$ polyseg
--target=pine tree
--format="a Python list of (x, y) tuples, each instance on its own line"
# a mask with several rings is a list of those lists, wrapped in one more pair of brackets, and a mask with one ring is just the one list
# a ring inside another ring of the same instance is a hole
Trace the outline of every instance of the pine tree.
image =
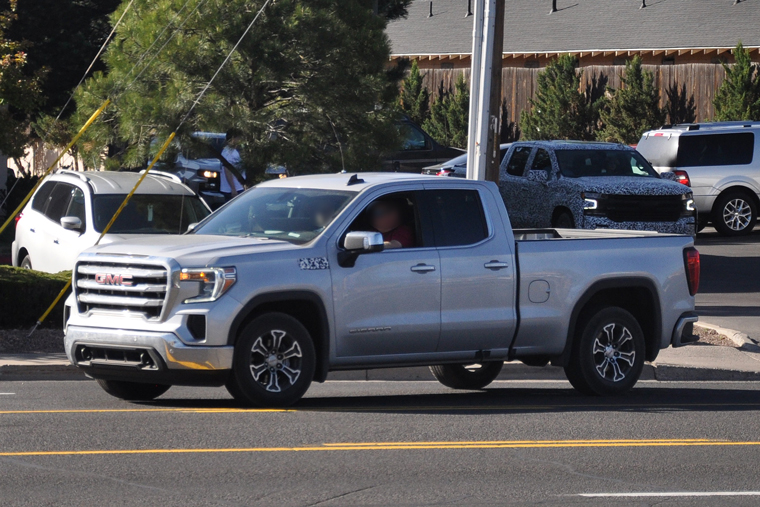
[(544, 70), (538, 74), (538, 87), (534, 98), (530, 100), (531, 107), (529, 111), (523, 111), (520, 120), (520, 128), (525, 139), (534, 140), (566, 139), (585, 140), (592, 139), (597, 117), (596, 108), (580, 89), (581, 72), (576, 72), (576, 60), (568, 55), (563, 55), (550, 62)]
[(724, 63), (725, 79), (717, 92), (713, 102), (715, 109), (715, 121), (746, 120), (760, 120), (760, 66), (752, 63), (749, 51), (744, 49), (741, 41), (734, 50), (735, 63), (732, 67)]
[(636, 144), (644, 131), (659, 127), (665, 122), (667, 112), (659, 106), (659, 90), (654, 84), (654, 77), (652, 73), (642, 68), (641, 59), (638, 55), (626, 62), (625, 74), (622, 80), (623, 86), (617, 90), (608, 89), (608, 98), (604, 101), (600, 112), (600, 116), (603, 128), (597, 132), (597, 139), (610, 142), (617, 142), (625, 144)]
[(469, 117), (469, 88), (463, 74), (458, 75), (454, 91), (445, 91), (441, 89), (430, 108), (430, 117), (423, 123), (423, 128), (440, 144), (461, 148), (467, 148)]
[[(402, 15), (409, 0), (378, 1), (380, 15), (376, 15), (365, 0), (280, 0), (270, 2), (178, 133), (180, 143), (189, 142), (191, 133), (198, 130), (224, 132), (234, 129), (242, 133), (243, 145), (239, 148), (250, 183), (261, 177), (267, 165), (286, 165), (293, 174), (340, 170), (343, 165), (350, 170), (379, 168), (382, 155), (396, 148), (399, 137), (394, 123), (397, 118), (398, 75), (394, 68), (388, 68), (390, 45), (384, 30), (391, 17)], [(97, 73), (76, 93), (77, 113), (71, 124), (78, 126), (111, 94), (115, 101), (90, 129), (80, 145), (89, 165), (101, 165), (101, 155), (107, 147), (122, 146), (118, 162), (129, 167), (144, 165), (156, 141), (161, 142), (177, 127), (191, 105), (263, 5), (265, 0), (231, 0), (202, 3), (202, 10), (193, 11), (197, 0), (183, 11), (186, 0), (135, 0), (104, 56), (107, 73)], [(141, 54), (159, 37), (153, 52), (141, 61)], [(127, 5), (126, 0), (110, 19), (116, 21)], [(140, 62), (152, 62), (145, 72)]]
[(399, 102), (401, 109), (411, 120), (420, 125), (429, 117), (429, 92), (423, 83), (423, 75), (420, 73), (417, 61), (413, 59), (410, 71), (403, 82), (402, 89)]

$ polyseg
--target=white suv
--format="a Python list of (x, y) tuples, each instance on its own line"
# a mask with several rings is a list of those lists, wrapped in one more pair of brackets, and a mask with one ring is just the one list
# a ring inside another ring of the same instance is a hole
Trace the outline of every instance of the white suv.
[(694, 198), (698, 213), (698, 227), (702, 228), (711, 222), (720, 234), (728, 236), (748, 235), (754, 227), (760, 207), (760, 122), (742, 121), (731, 122), (690, 124), (667, 126), (644, 133), (636, 149), (654, 166), (658, 172), (675, 172), (680, 182), (692, 187)]
[[(12, 264), (16, 266), (53, 273), (72, 269), (79, 254), (93, 245), (124, 199), (134, 186), (141, 174), (125, 172), (78, 172), (61, 170), (45, 179), (16, 221), (16, 233), (12, 248)], [(151, 173), (143, 182), (101, 243), (107, 243), (149, 234), (180, 234), (186, 231), (189, 225), (200, 221), (212, 212), (205, 202), (173, 175), (161, 173)]]

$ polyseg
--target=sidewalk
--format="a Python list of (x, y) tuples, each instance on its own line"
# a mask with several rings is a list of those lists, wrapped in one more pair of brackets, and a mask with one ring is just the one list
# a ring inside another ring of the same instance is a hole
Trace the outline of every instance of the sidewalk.
[[(661, 351), (656, 361), (645, 365), (641, 380), (678, 381), (760, 381), (760, 348), (755, 345), (746, 345), (741, 349), (727, 346), (705, 345), (694, 345), (676, 349), (669, 348)], [(85, 380), (86, 376), (69, 364), (65, 354), (0, 354), (0, 380)], [(330, 372), (328, 380), (402, 381), (417, 380), (435, 380), (427, 367), (402, 368)], [(506, 364), (497, 380), (566, 380), (562, 368), (548, 366), (543, 368), (529, 367), (517, 361)]]

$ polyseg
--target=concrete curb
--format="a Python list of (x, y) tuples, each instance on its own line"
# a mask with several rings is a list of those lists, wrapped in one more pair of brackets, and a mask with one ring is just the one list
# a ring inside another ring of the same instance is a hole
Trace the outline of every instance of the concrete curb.
[(760, 346), (746, 334), (738, 331), (718, 326), (703, 322), (700, 322), (694, 325), (695, 329), (701, 328), (703, 329), (712, 330), (727, 337), (736, 344), (737, 348), (754, 352), (760, 352)]

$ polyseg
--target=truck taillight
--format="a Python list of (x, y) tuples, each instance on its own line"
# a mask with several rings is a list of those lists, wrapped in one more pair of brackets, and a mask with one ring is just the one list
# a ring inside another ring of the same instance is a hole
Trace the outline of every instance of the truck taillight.
[(455, 172), (453, 169), (442, 169), (435, 175), (440, 176), (449, 176)]
[(684, 250), (684, 260), (687, 279), (690, 295), (694, 296), (698, 292), (700, 280), (700, 255), (697, 249), (693, 247), (691, 247)]
[(687, 172), (682, 170), (675, 170), (674, 173), (677, 177), (677, 182), (687, 186), (690, 187), (691, 185), (689, 176)]

